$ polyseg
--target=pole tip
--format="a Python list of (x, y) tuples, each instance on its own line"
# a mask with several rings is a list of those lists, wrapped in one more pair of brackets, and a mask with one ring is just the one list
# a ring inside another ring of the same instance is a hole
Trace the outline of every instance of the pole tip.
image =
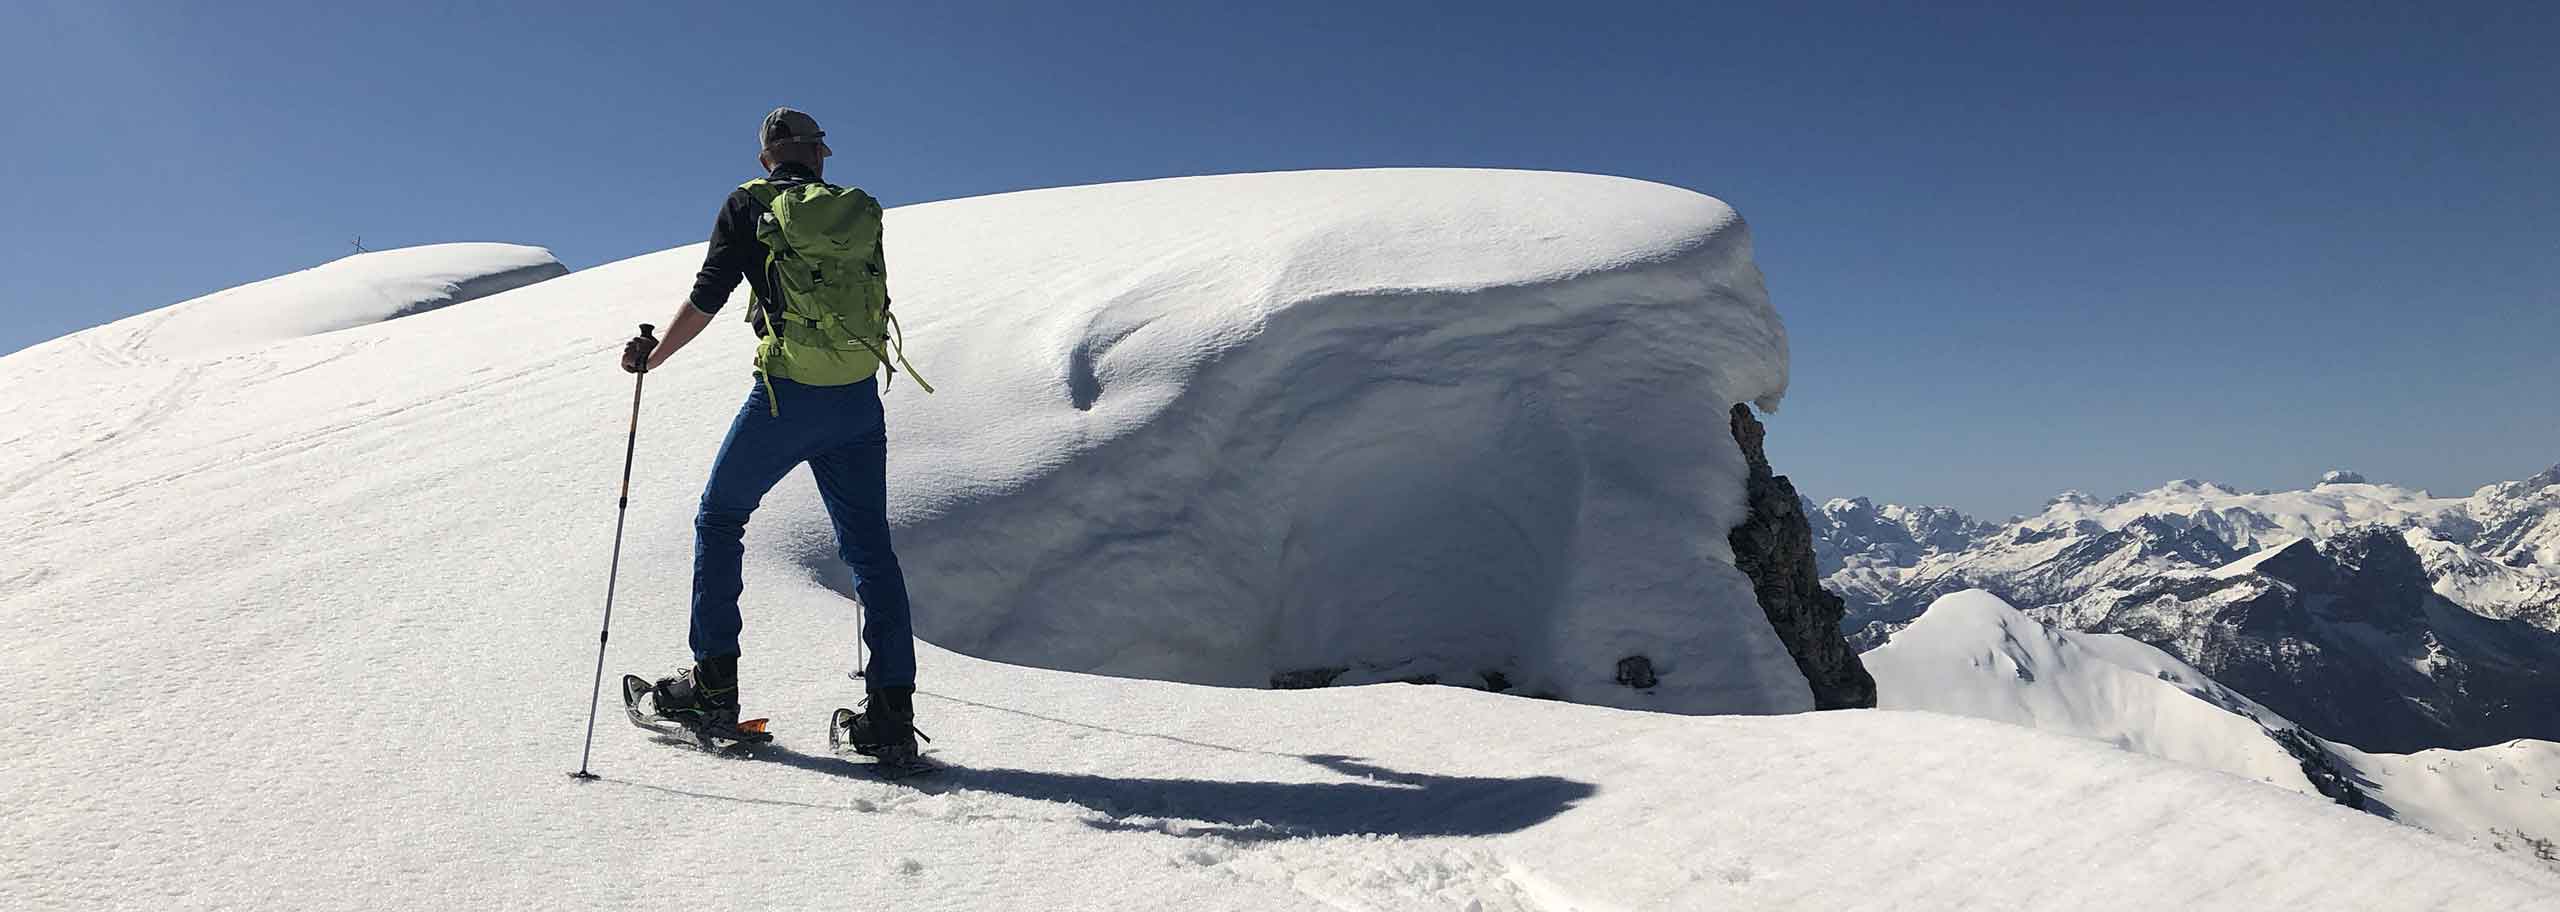
[(568, 774), (569, 778), (579, 781), (596, 781), (601, 777), (585, 770), (581, 770)]

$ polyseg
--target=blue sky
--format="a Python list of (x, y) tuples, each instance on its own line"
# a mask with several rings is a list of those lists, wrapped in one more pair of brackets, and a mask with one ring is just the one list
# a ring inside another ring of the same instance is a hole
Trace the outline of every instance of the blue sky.
[(2560, 462), (2560, 53), (2560, 8), (2550, 4), (2148, 4), (2142, 14), (2067, 6), (1557, 3), (1109, 4), (994, 3), (745, 5), (40, 3), (16, 5), (0, 44), (0, 84), (9, 87), (0, 351), (341, 255), (359, 234), (371, 248), (468, 239), (544, 244), (577, 268), (700, 240), (722, 193), (754, 170), (751, 131), (763, 110), (787, 102), (819, 116), (840, 154), (830, 171), (896, 204), (1032, 187), (1196, 173), (1342, 166), (1451, 165), (1566, 169), (1641, 177), (1717, 194), (1743, 211), (1794, 345), (1795, 389), (1772, 425), (1772, 458), (1810, 494), (1945, 503), (1992, 515), (2027, 510), (2064, 487), (2108, 494), (2182, 476), (2290, 488), (2335, 465), (2448, 493)]

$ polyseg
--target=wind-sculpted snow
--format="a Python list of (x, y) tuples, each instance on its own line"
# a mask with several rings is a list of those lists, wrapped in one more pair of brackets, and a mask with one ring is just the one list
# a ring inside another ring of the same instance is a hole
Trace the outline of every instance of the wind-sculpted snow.
[[(578, 761), (633, 383), (612, 361), (633, 324), (665, 318), (701, 256), (686, 247), (416, 316), (189, 361), (94, 368), (75, 411), (0, 429), (11, 446), (104, 430), (0, 484), (0, 660), (13, 688), (0, 767), (0, 907), (36, 909), (882, 908), (1217, 909), (1911, 908), (2349, 905), (2520, 908), (2560, 886), (2537, 871), (2286, 792), (2055, 735), (1918, 713), (1848, 712), (1731, 719), (1630, 712), (1442, 687), (1224, 688), (1047, 671), (923, 647), (919, 720), (948, 773), (892, 786), (822, 753), (828, 712), (853, 702), (851, 605), (825, 586), (827, 534), (805, 475), (785, 481), (749, 530), (743, 700), (780, 738), (758, 761), (713, 757), (658, 744), (608, 715), (594, 745), (595, 784), (563, 777)], [(1103, 638), (1129, 644), (1118, 670), (1174, 641), (1237, 680), (1283, 660), (1236, 644), (1331, 635), (1356, 650), (1442, 632), (1395, 611), (1481, 593), (1480, 627), (1556, 612), (1514, 631), (1522, 669), (1561, 669), (1621, 637), (1660, 651), (1666, 705), (1691, 698), (1776, 709), (1803, 692), (1766, 685), (1755, 649), (1792, 676), (1742, 583), (1721, 565), (1720, 497), (1741, 498), (1724, 406), (1778, 391), (1782, 352), (1728, 211), (1700, 196), (1632, 181), (1553, 175), (1391, 172), (1218, 178), (1033, 193), (892, 211), (890, 265), (915, 356), (944, 394), (890, 393), (898, 530), (929, 636), (975, 648), (1054, 648), (1055, 665), (1089, 664)], [(722, 430), (749, 382), (745, 328), (727, 319), (647, 383), (607, 669), (658, 674), (683, 660), (693, 503)], [(1375, 597), (1357, 614), (1324, 614), (1325, 587)], [(0, 383), (0, 410), (55, 392)], [(1657, 633), (1680, 606), (1695, 644)], [(1370, 589), (1354, 572), (1406, 581), (1410, 594)], [(1468, 572), (1555, 590), (1509, 592)], [(1437, 519), (1398, 525), (1385, 502)]]
[[(1578, 701), (1695, 712), (1809, 709), (1809, 694), (1717, 537), (1741, 520), (1743, 459), (1717, 415), (1735, 401), (1775, 402), (1785, 384), (1785, 341), (1732, 210), (1696, 193), (1616, 178), (1499, 172), (1389, 171), (1200, 178), (1019, 194), (903, 208), (890, 221), (892, 278), (923, 370), (948, 392), (892, 402), (893, 498), (924, 637), (974, 655), (1065, 669), (1229, 685), (1267, 685), (1276, 674), (1341, 668), (1337, 683), (1403, 678), (1502, 682)], [(1645, 654), (1663, 682), (1648, 694), (1615, 685), (1616, 662)]]
[(1883, 708), (1946, 712), (2088, 738), (2333, 800), (2481, 846), (2535, 858), (2535, 840), (2560, 840), (2560, 742), (2522, 739), (2461, 751), (2434, 749), (2411, 754), (2370, 753), (2320, 737), (2161, 650), (2125, 636), (2068, 631), (2043, 625), (1987, 592), (1976, 590), (1940, 597), (1918, 620), (1860, 658), (1878, 680)]
[(568, 271), (546, 248), (496, 243), (447, 243), (359, 253), (311, 268), (210, 294), (78, 333), (47, 345), (79, 351), (109, 365), (196, 358), (413, 315), (558, 277)]

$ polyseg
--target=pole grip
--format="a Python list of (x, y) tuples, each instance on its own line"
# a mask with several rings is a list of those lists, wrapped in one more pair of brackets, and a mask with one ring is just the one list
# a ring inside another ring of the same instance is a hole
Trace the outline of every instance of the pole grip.
[(642, 323), (639, 326), (640, 335), (644, 338), (650, 338), (654, 340), (653, 332), (654, 328), (652, 324)]

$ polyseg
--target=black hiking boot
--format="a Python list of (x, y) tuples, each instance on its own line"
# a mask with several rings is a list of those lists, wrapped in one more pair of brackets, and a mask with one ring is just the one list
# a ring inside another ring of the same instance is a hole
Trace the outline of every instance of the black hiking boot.
[(740, 708), (736, 669), (737, 656), (701, 659), (694, 667), (680, 670), (676, 675), (658, 680), (651, 690), (653, 709), (657, 715), (696, 731), (733, 739), (737, 736)]
[(911, 767), (919, 764), (918, 734), (913, 725), (912, 689), (885, 689), (870, 692), (861, 712), (838, 709), (831, 735), (837, 747), (896, 766)]

